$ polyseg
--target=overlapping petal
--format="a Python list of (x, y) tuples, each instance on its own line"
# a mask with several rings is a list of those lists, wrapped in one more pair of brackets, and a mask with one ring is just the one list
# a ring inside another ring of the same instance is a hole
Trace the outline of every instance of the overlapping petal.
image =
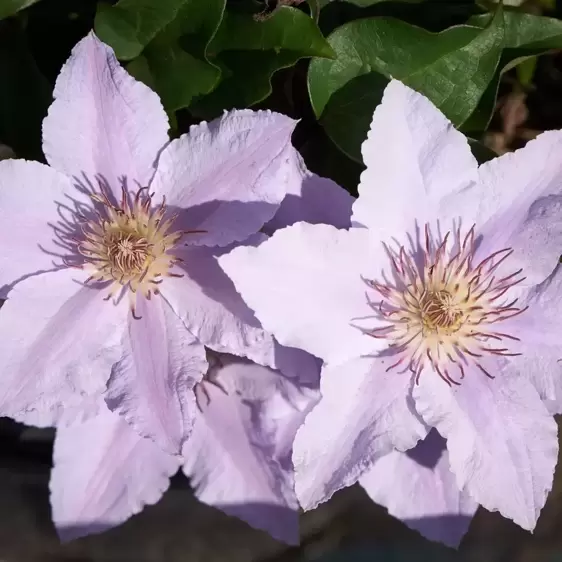
[(53, 521), (62, 540), (70, 540), (93, 533), (99, 533), (124, 522), (131, 516), (141, 511), (145, 505), (157, 503), (168, 487), (170, 478), (179, 468), (179, 460), (164, 452), (153, 441), (141, 437), (118, 415), (109, 411), (100, 399), (96, 415), (88, 416), (86, 420), (58, 428), (55, 439), (53, 465), (50, 483), (50, 497)]
[(351, 224), (351, 211), (354, 198), (331, 179), (318, 176), (307, 169), (302, 158), (295, 149), (292, 154), (295, 161), (293, 169), (295, 175), (294, 179), (289, 182), (287, 194), (274, 217), (265, 226), (263, 230), (268, 234), (297, 222), (305, 221), (311, 224), (329, 224), (339, 228), (349, 228)]
[(259, 322), (237, 292), (232, 282), (220, 268), (216, 258), (229, 251), (231, 247), (225, 248), (188, 247), (176, 253), (183, 261), (180, 265), (184, 278), (167, 278), (161, 289), (164, 296), (176, 314), (201, 343), (214, 351), (246, 356), (260, 364), (272, 362), (275, 344), (271, 336), (265, 332)]
[(562, 349), (560, 345), (560, 333), (562, 333), (562, 269), (560, 265), (547, 280), (526, 292), (521, 298), (521, 306), (528, 306), (527, 311), (511, 320), (510, 331), (520, 339), (513, 348), (519, 355), (513, 357), (501, 367), (507, 377), (521, 376), (532, 382), (548, 409), (553, 413), (562, 413)]
[(156, 297), (149, 301), (139, 295), (136, 310), (137, 319), (129, 314), (128, 329), (123, 339), (123, 355), (112, 369), (105, 400), (109, 408), (123, 416), (132, 426), (138, 434), (150, 438), (165, 451), (172, 454), (180, 454), (183, 441), (190, 435), (195, 414), (192, 404), (188, 403), (188, 396), (207, 370), (204, 346), (189, 332), (164, 300)]
[(466, 139), (428, 99), (398, 81), (394, 80), (386, 88), (382, 102), (375, 111), (368, 136), (362, 147), (363, 160), (367, 168), (362, 174), (359, 189), (359, 197), (353, 206), (353, 221), (369, 228), (374, 239), (388, 241), (407, 235), (417, 225), (422, 225), (434, 219), (437, 205), (444, 196), (467, 186), (477, 180), (477, 163), (472, 154)]
[(180, 213), (178, 220), (184, 229), (204, 230), (206, 232), (190, 235), (186, 242), (193, 245), (224, 246), (236, 241), (242, 241), (254, 234), (273, 217), (295, 178), (293, 151), (290, 140), (296, 122), (286, 116), (268, 111), (241, 110), (227, 113), (215, 121), (192, 126), (189, 133), (170, 143), (160, 156), (157, 172), (151, 187), (159, 196), (165, 196), (169, 206)]
[(85, 175), (92, 182), (98, 174), (104, 177), (118, 200), (121, 194), (121, 182), (124, 177), (130, 189), (134, 190), (147, 185), (154, 173), (154, 168), (159, 152), (168, 141), (168, 119), (157, 95), (149, 88), (129, 75), (119, 64), (111, 48), (100, 41), (92, 32), (75, 46), (69, 59), (61, 70), (54, 89), (54, 101), (43, 124), (43, 147), (46, 158), (50, 165), (69, 176), (82, 179)]
[(127, 306), (123, 303), (117, 305), (103, 301), (101, 292), (82, 285), (89, 274), (81, 270), (65, 269), (31, 277), (17, 284), (2, 308), (0, 316), (0, 339), (2, 343), (0, 358), (0, 414), (28, 424), (42, 426), (56, 425), (65, 409), (78, 405), (84, 398), (103, 392), (113, 363), (119, 357), (121, 340), (126, 324)]
[(293, 457), (295, 469), (296, 492), (302, 506), (307, 510), (330, 498), (337, 490), (355, 483), (360, 476), (372, 467), (375, 461), (395, 448), (407, 451), (426, 435), (427, 429), (415, 413), (408, 397), (411, 384), (410, 377), (387, 372), (383, 364), (368, 356), (350, 361), (339, 366), (325, 366), (322, 372), (320, 388), (322, 398), (306, 418), (295, 439)]
[(42, 271), (49, 271), (61, 266), (60, 256), (62, 249), (54, 243), (56, 236), (56, 228), (65, 216), (65, 206), (73, 203), (67, 198), (73, 189), (70, 181), (65, 176), (38, 162), (19, 160), (5, 160), (0, 163), (0, 237), (3, 242), (0, 258), (0, 298), (4, 298), (12, 284), (26, 277)]
[(532, 140), (523, 148), (487, 162), (480, 167), (478, 181), (467, 188), (444, 199), (440, 204), (439, 215), (443, 217), (461, 214), (464, 222), (470, 227), (474, 222), (484, 237), (483, 243), (493, 251), (504, 248), (512, 248), (515, 252), (510, 258), (511, 264), (523, 268), (527, 286), (539, 283), (549, 276), (556, 266), (561, 253), (562, 241), (562, 172), (557, 164), (562, 154), (562, 131), (549, 131)]
[(437, 429), (446, 440), (450, 464), (460, 489), (465, 489), (473, 499), (491, 511), (498, 511), (525, 529), (533, 530), (551, 487), (558, 453), (557, 426), (532, 385), (526, 379), (503, 372), (498, 364), (493, 381), (476, 369), (466, 374), (461, 386), (453, 387), (446, 384), (439, 376), (429, 371), (422, 373), (419, 385), (414, 386), (413, 394), (417, 410), (426, 422)]
[(189, 477), (199, 499), (247, 522), (254, 527), (265, 530), (277, 539), (291, 543), (298, 542), (298, 506), (293, 490), (293, 479), (289, 455), (295, 431), (304, 416), (310, 398), (277, 372), (231, 356), (218, 355), (219, 364), (212, 369), (209, 378), (196, 390), (202, 413), (195, 422), (193, 434), (184, 447), (184, 472)]
[(302, 222), (277, 232), (257, 247), (240, 247), (219, 258), (219, 263), (267, 331), (272, 333), (281, 344), (301, 348), (328, 362), (341, 362), (377, 349), (378, 342), (362, 332), (357, 325), (372, 313), (366, 293), (366, 286), (362, 277), (376, 276), (382, 245), (372, 246), (367, 229), (339, 230), (329, 225), (310, 225)]
[(478, 505), (467, 492), (460, 490), (450, 469), (445, 440), (433, 429), (423, 441), (419, 442), (413, 449), (404, 453), (395, 450), (377, 460), (373, 465), (358, 481), (374, 501), (386, 507), (391, 515), (398, 518), (430, 540), (438, 541), (456, 548), (467, 531)]

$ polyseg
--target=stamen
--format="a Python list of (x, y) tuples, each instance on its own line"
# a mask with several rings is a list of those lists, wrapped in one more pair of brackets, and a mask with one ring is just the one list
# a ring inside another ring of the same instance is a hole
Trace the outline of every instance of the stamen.
[(140, 187), (131, 198), (123, 183), (118, 208), (113, 204), (107, 186), (101, 184), (99, 191), (90, 195), (91, 199), (100, 205), (92, 211), (95, 218), (84, 219), (80, 227), (83, 236), (74, 239), (76, 254), (83, 258), (78, 266), (92, 271), (85, 283), (95, 281), (112, 283), (110, 292), (103, 300), (110, 300), (120, 286), (128, 289), (131, 297), (131, 315), (138, 320), (135, 310), (135, 295), (139, 292), (148, 299), (160, 293), (154, 286), (161, 283), (165, 277), (182, 277), (183, 275), (172, 270), (183, 261), (174, 255), (174, 250), (184, 234), (198, 231), (182, 230), (170, 231), (177, 214), (162, 222), (166, 210), (165, 197), (155, 209), (152, 204), (154, 193), (149, 193), (149, 187)]
[[(491, 327), (524, 313), (528, 307), (517, 307), (518, 299), (509, 291), (525, 279), (521, 268), (509, 274), (503, 273), (513, 249), (507, 248), (497, 251), (482, 259), (474, 267), (476, 250), (474, 224), (463, 237), (459, 226), (453, 236), (448, 231), (440, 240), (434, 237), (426, 223), (422, 268), (416, 265), (414, 251), (410, 252), (400, 244), (395, 251), (386, 245), (384, 246), (394, 273), (393, 281), (384, 283), (377, 280), (363, 279), (369, 289), (376, 291), (382, 300), (373, 301), (366, 294), (366, 300), (380, 324), (363, 332), (376, 339), (388, 341), (388, 348), (397, 356), (385, 372), (412, 373), (417, 385), (422, 372), (432, 370), (449, 385), (461, 385), (451, 374), (456, 367), (461, 381), (466, 377), (466, 368), (472, 366), (490, 378), (494, 378), (481, 364), (485, 356), (510, 357), (521, 355), (506, 345), (521, 341), (516, 336)], [(495, 274), (501, 266), (502, 276)]]

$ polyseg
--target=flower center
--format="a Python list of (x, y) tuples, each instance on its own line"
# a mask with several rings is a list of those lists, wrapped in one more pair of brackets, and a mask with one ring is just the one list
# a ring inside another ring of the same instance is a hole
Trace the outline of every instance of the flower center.
[(392, 264), (392, 281), (383, 283), (371, 280), (365, 280), (383, 299), (370, 303), (382, 325), (365, 332), (373, 337), (387, 340), (394, 362), (386, 370), (398, 369), (412, 372), (418, 381), (422, 371), (429, 367), (449, 384), (459, 384), (452, 376), (456, 371), (462, 380), (467, 366), (475, 366), (488, 377), (494, 378), (483, 365), (486, 356), (509, 356), (520, 355), (509, 350), (506, 342), (517, 342), (518, 338), (505, 332), (509, 320), (527, 310), (516, 306), (518, 299), (509, 297), (509, 290), (523, 281), (522, 269), (506, 274), (507, 261), (513, 250), (502, 249), (475, 263), (476, 246), (473, 226), (463, 239), (459, 229), (451, 242), (450, 232), (439, 242), (434, 242), (427, 225), (425, 231), (425, 248), (420, 252), (408, 253), (402, 245), (397, 251), (386, 248)]
[(174, 255), (174, 250), (183, 236), (188, 233), (197, 231), (170, 231), (176, 216), (164, 220), (166, 210), (164, 201), (156, 208), (151, 207), (153, 194), (149, 194), (147, 188), (140, 188), (134, 197), (130, 197), (124, 188), (120, 206), (113, 205), (105, 191), (91, 196), (95, 201), (102, 204), (103, 208), (100, 212), (96, 212), (96, 219), (85, 221), (82, 225), (83, 239), (76, 241), (78, 251), (84, 258), (83, 268), (91, 270), (91, 275), (86, 282), (111, 282), (106, 300), (111, 299), (121, 288), (130, 289), (131, 308), (134, 316), (135, 299), (138, 291), (149, 300), (152, 294), (159, 294), (158, 286), (165, 277), (183, 277), (172, 271), (173, 267), (182, 260)]
[(456, 295), (451, 293), (447, 290), (440, 290), (438, 291), (429, 291), (422, 294), (419, 300), (419, 318), (425, 332), (430, 333), (452, 334), (460, 329), (464, 317), (460, 305), (455, 299)]

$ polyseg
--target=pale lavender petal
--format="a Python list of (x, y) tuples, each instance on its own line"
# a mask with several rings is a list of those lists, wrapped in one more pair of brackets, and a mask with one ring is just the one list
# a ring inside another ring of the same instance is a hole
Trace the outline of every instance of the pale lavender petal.
[(274, 215), (295, 177), (293, 169), (296, 164), (291, 155), (291, 134), (297, 122), (285, 116), (267, 111), (242, 110), (226, 113), (220, 118), (208, 124), (204, 122), (191, 128), (189, 133), (174, 141), (162, 152), (151, 188), (160, 196), (165, 196), (170, 209), (180, 212), (177, 222), (185, 229), (205, 230), (205, 233), (191, 234), (184, 239), (189, 245), (224, 246), (236, 241), (242, 241), (258, 231)]
[(300, 504), (308, 510), (329, 499), (337, 490), (351, 485), (381, 457), (395, 448), (407, 451), (426, 435), (427, 429), (412, 409), (410, 396), (411, 376), (387, 372), (381, 360), (365, 357), (356, 359), (337, 367), (324, 366), (321, 378), (320, 390), (322, 397), (298, 431), (294, 444), (293, 460), (295, 468), (296, 491)]
[(74, 191), (70, 181), (63, 175), (40, 163), (21, 160), (5, 160), (0, 163), (0, 238), (3, 242), (0, 260), (0, 298), (4, 298), (12, 284), (25, 277), (44, 271), (52, 270), (61, 265), (59, 257), (61, 250), (54, 244), (55, 232), (54, 226), (62, 219), (59, 215), (60, 205), (66, 202), (65, 194)]
[(523, 266), (527, 286), (539, 283), (549, 276), (557, 265), (562, 246), (562, 173), (558, 164), (562, 156), (562, 131), (549, 131), (529, 142), (524, 148), (492, 160), (481, 166), (479, 170), (479, 180), (468, 188), (448, 197), (441, 203), (439, 215), (443, 217), (461, 214), (464, 224), (471, 226), (474, 222), (483, 236), (488, 253), (504, 248), (512, 248), (515, 252), (510, 258), (510, 265), (514, 270)]
[(190, 332), (204, 345), (215, 351), (245, 356), (261, 364), (273, 365), (274, 361), (275, 341), (265, 331), (237, 292), (233, 284), (219, 266), (216, 258), (231, 249), (229, 248), (188, 247), (176, 254), (184, 261), (178, 265), (182, 270), (184, 278), (168, 278), (161, 286), (162, 294)]
[[(183, 270), (184, 278), (167, 278), (160, 288), (175, 312), (182, 320), (190, 332), (194, 334), (203, 345), (215, 351), (246, 357), (259, 364), (281, 370), (285, 375), (298, 380), (303, 384), (316, 382), (318, 377), (318, 361), (303, 351), (282, 346), (269, 334), (263, 330), (259, 322), (237, 292), (232, 282), (218, 265), (217, 257), (230, 251), (231, 247), (221, 248), (188, 247), (177, 254), (184, 261), (179, 265)], [(257, 244), (264, 239), (265, 235), (256, 235), (247, 240)]]
[(295, 149), (292, 153), (296, 163), (294, 167), (295, 179), (289, 182), (289, 190), (279, 209), (273, 218), (264, 228), (265, 232), (270, 233), (300, 221), (304, 221), (313, 224), (330, 224), (338, 228), (349, 228), (351, 224), (351, 210), (354, 199), (350, 194), (331, 179), (318, 176), (307, 169), (302, 158)]
[(88, 396), (95, 395), (104, 390), (113, 362), (120, 356), (122, 335), (126, 328), (127, 307), (122, 302), (119, 306), (103, 300), (104, 292), (82, 285), (90, 273), (66, 269), (34, 276), (17, 284), (2, 307), (0, 318), (0, 339), (2, 346), (0, 357), (0, 370), (2, 377), (0, 388), (0, 415), (9, 416), (26, 424), (41, 426), (55, 425), (65, 409), (73, 407)]
[(131, 189), (147, 185), (153, 175), (155, 162), (159, 152), (168, 141), (168, 119), (157, 95), (146, 86), (132, 78), (119, 64), (111, 48), (99, 41), (93, 32), (76, 45), (58, 77), (53, 94), (55, 99), (43, 124), (43, 149), (49, 164), (70, 176), (82, 177), (84, 173), (92, 182), (96, 174), (102, 175), (119, 198), (121, 178), (125, 177)]
[(497, 377), (492, 380), (475, 368), (467, 373), (461, 385), (450, 387), (435, 373), (428, 371), (422, 372), (419, 385), (414, 386), (413, 393), (417, 410), (428, 424), (434, 426), (447, 441), (450, 465), (460, 488), (466, 490), (473, 499), (490, 511), (498, 511), (525, 529), (533, 530), (551, 487), (558, 453), (557, 425), (541, 401), (534, 387), (526, 379), (504, 372), (498, 365), (486, 365), (486, 369)]
[(50, 497), (53, 521), (62, 540), (71, 540), (85, 535), (102, 532), (118, 525), (143, 509), (145, 505), (157, 503), (168, 487), (170, 478), (179, 468), (179, 460), (164, 452), (154, 443), (148, 439), (138, 436), (128, 424), (116, 414), (111, 412), (101, 404), (97, 415), (82, 422), (58, 428), (55, 439), (53, 465), (50, 483)]
[(331, 226), (299, 223), (276, 232), (270, 239), (256, 247), (240, 247), (219, 258), (219, 263), (267, 331), (273, 334), (281, 344), (303, 349), (327, 362), (342, 362), (362, 354), (373, 352), (380, 346), (379, 342), (366, 334), (356, 325), (374, 314), (366, 294), (367, 286), (361, 276), (372, 279), (379, 275), (383, 249), (381, 244), (372, 245), (367, 229), (339, 230)]
[[(422, 225), (434, 218), (436, 207), (442, 197), (469, 184), (477, 179), (477, 165), (466, 139), (429, 100), (394, 79), (386, 88), (382, 102), (375, 111), (367, 139), (362, 146), (363, 159), (367, 169), (362, 173), (359, 188), (359, 197), (353, 206), (353, 221), (368, 227), (377, 240), (389, 240), (411, 231), (417, 223)], [(461, 212), (460, 206), (454, 214)]]
[(559, 342), (562, 331), (562, 269), (560, 265), (547, 280), (527, 291), (521, 298), (521, 307), (529, 306), (525, 312), (510, 320), (506, 328), (507, 333), (516, 335), (519, 339), (513, 346), (513, 352), (521, 354), (510, 358), (502, 367), (506, 377), (521, 376), (531, 381), (545, 404), (552, 413), (562, 413), (562, 347)]
[(153, 440), (165, 451), (172, 454), (180, 454), (182, 445), (191, 432), (195, 412), (188, 402), (188, 396), (207, 370), (208, 365), (205, 356), (205, 349), (187, 329), (163, 299), (156, 297), (148, 301), (139, 295), (136, 307), (136, 319), (129, 315), (128, 331), (124, 337), (122, 358), (113, 366), (105, 399), (109, 408), (123, 416), (133, 427), (137, 433)]
[(409, 527), (418, 531), (428, 539), (441, 542), (456, 549), (467, 530), (478, 505), (467, 492), (460, 490), (450, 469), (445, 440), (433, 429), (424, 440), (419, 442), (414, 449), (403, 453), (395, 450), (376, 461), (372, 467), (360, 478), (359, 482), (373, 500), (387, 508), (389, 513), (405, 522)]
[(298, 542), (298, 506), (293, 489), (293, 475), (288, 456), (296, 429), (304, 417), (310, 398), (277, 372), (231, 356), (220, 355), (207, 380), (197, 388), (197, 396), (202, 412), (195, 422), (193, 434), (184, 447), (184, 472), (189, 477), (199, 499), (247, 522), (255, 527), (266, 531), (279, 540), (291, 543)]

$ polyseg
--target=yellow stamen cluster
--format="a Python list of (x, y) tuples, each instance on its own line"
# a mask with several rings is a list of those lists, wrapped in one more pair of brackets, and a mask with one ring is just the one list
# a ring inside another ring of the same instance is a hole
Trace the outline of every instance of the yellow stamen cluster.
[(119, 207), (113, 205), (106, 193), (92, 195), (93, 199), (102, 205), (102, 210), (96, 213), (97, 220), (88, 220), (82, 225), (83, 239), (77, 242), (77, 250), (85, 259), (84, 268), (89, 269), (92, 273), (87, 282), (111, 282), (107, 299), (111, 298), (124, 288), (130, 289), (131, 306), (134, 315), (135, 294), (140, 293), (149, 300), (152, 294), (159, 294), (158, 286), (165, 277), (179, 277), (183, 275), (172, 272), (173, 266), (182, 261), (173, 255), (173, 250), (186, 232), (182, 231), (170, 232), (175, 216), (165, 219), (165, 200), (157, 208), (152, 208), (152, 197), (147, 188), (141, 188), (132, 199), (124, 189)]
[(383, 301), (370, 303), (383, 325), (366, 332), (373, 337), (387, 340), (395, 361), (386, 370), (400, 369), (413, 373), (418, 381), (422, 371), (428, 367), (434, 371), (449, 384), (460, 384), (451, 376), (455, 370), (461, 379), (465, 377), (465, 368), (472, 365), (489, 377), (493, 378), (483, 364), (483, 357), (491, 355), (507, 357), (515, 355), (505, 345), (505, 340), (520, 341), (517, 337), (498, 330), (498, 325), (524, 312), (526, 308), (516, 307), (518, 299), (509, 297), (509, 290), (524, 280), (519, 270), (507, 275), (498, 273), (505, 270), (505, 262), (514, 251), (505, 249), (496, 252), (475, 264), (475, 248), (474, 226), (463, 239), (458, 231), (452, 249), (448, 248), (449, 232), (439, 244), (433, 242), (427, 226), (425, 236), (425, 247), (419, 254), (422, 263), (402, 247), (397, 252), (387, 248), (393, 269), (392, 284), (366, 280), (367, 284), (381, 295)]

